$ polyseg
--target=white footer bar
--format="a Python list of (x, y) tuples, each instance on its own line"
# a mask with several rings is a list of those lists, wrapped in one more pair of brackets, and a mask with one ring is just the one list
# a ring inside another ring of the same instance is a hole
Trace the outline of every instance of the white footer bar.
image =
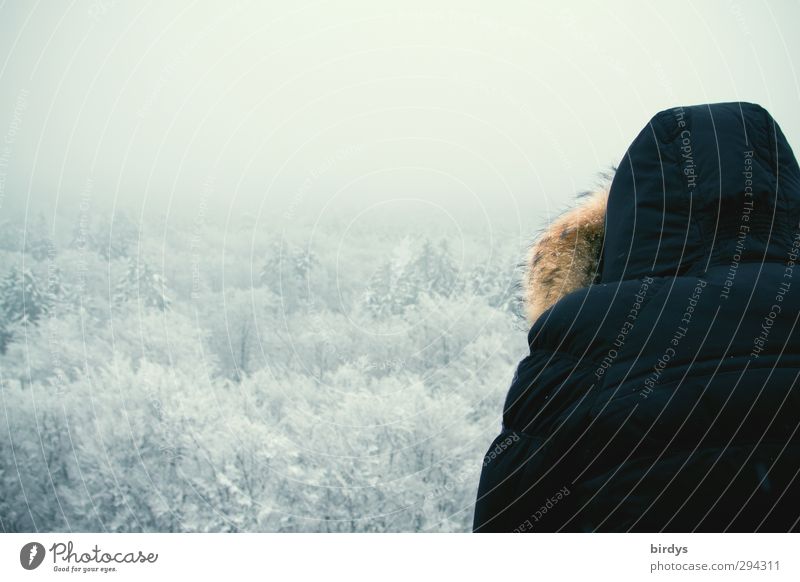
[(694, 580), (739, 578), (757, 580), (800, 580), (798, 537), (790, 534), (544, 534), (522, 535), (415, 534), (0, 534), (0, 580), (169, 580), (208, 579), (237, 580), (404, 580), (559, 580), (584, 575), (591, 580), (625, 581), (690, 579)]

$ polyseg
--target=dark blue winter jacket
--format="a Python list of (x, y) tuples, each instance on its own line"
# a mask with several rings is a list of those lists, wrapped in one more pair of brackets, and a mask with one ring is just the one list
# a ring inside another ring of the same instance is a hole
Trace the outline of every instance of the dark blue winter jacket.
[(530, 353), (518, 366), (503, 411), (503, 431), (490, 446), (484, 460), (474, 518), (474, 531), (787, 531), (800, 529), (800, 219), (800, 169), (785, 136), (766, 109), (747, 102), (672, 108), (656, 115), (635, 139), (619, 165), (608, 190), (597, 193), (549, 229), (532, 251), (528, 280), (529, 303), (544, 302), (548, 309), (538, 314), (528, 335)]

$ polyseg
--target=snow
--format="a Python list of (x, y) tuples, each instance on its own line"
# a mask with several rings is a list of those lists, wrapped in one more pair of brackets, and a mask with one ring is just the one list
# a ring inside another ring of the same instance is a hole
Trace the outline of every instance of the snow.
[[(48, 252), (34, 254), (10, 235), (0, 242), (0, 301), (4, 342), (0, 362), (0, 431), (0, 528), (11, 531), (468, 531), (483, 454), (497, 431), (503, 398), (516, 361), (526, 352), (524, 326), (517, 311), (515, 266), (522, 250), (510, 243), (482, 258), (480, 241), (467, 241), (472, 254), (456, 253), (445, 235), (368, 235), (346, 246), (331, 244), (337, 233), (324, 233), (313, 249), (273, 233), (219, 233), (209, 226), (200, 240), (188, 230), (154, 234), (124, 219), (123, 240), (109, 242), (107, 223), (63, 245), (48, 242)], [(31, 232), (26, 237), (41, 242), (47, 233)]]

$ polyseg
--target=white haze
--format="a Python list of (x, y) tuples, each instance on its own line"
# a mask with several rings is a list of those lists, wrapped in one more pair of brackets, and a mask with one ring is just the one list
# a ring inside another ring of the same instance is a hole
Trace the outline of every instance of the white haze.
[(652, 4), (637, 2), (554, 3), (420, 2), (133, 2), (92, 0), (67, 3), (5, 2), (0, 11), (0, 132), (15, 129), (3, 177), (2, 213), (45, 207), (72, 219), (80, 200), (104, 208), (128, 208), (136, 214), (195, 217), (203, 204), (210, 219), (249, 215), (266, 224), (336, 220), (399, 221), (422, 220), (438, 229), (494, 227), (528, 232), (580, 191), (592, 186), (598, 172), (618, 162), (629, 142), (655, 111), (679, 104), (736, 100), (756, 101), (769, 108), (794, 143), (800, 135), (799, 91), (795, 62), (800, 46), (794, 27), (800, 17), (797, 3), (725, 2)]

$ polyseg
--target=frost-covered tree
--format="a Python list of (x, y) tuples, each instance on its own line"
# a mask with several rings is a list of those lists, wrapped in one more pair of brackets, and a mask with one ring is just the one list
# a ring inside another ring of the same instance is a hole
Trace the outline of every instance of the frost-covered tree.
[(418, 287), (429, 293), (445, 296), (449, 296), (457, 292), (458, 278), (458, 270), (451, 256), (448, 242), (444, 239), (440, 240), (437, 245), (426, 239), (419, 250), (411, 266), (411, 271)]
[(363, 303), (375, 317), (385, 317), (392, 314), (400, 314), (408, 307), (416, 303), (419, 292), (419, 282), (414, 274), (414, 252), (413, 243), (410, 238), (406, 237), (399, 242), (392, 250), (390, 255), (380, 263), (378, 267), (371, 275), (363, 295)]
[(375, 271), (369, 279), (367, 287), (364, 292), (363, 299), (364, 304), (370, 313), (376, 317), (386, 317), (396, 312), (398, 308), (399, 304), (394, 295), (395, 287), (395, 276), (390, 262), (384, 262)]
[(489, 305), (515, 315), (521, 314), (521, 290), (520, 283), (522, 276), (522, 267), (513, 268), (509, 267), (510, 261), (498, 261), (498, 264), (479, 265), (468, 271), (465, 287), (469, 292), (484, 298)]
[(96, 234), (88, 240), (96, 240), (97, 250), (104, 258), (111, 260), (125, 258), (133, 254), (140, 239), (140, 226), (135, 222), (124, 212), (114, 214), (107, 224), (99, 223), (96, 227)]
[(55, 302), (55, 287), (51, 289), (39, 282), (29, 268), (24, 270), (14, 267), (0, 283), (0, 353), (5, 353), (8, 345), (13, 338), (15, 328), (20, 324), (35, 323), (49, 311)]
[(0, 225), (0, 249), (13, 252), (18, 252), (22, 249), (23, 231), (19, 221), (13, 220), (4, 220)]
[(231, 288), (222, 293), (208, 295), (203, 298), (204, 309), (201, 313), (203, 326), (208, 332), (208, 345), (210, 352), (218, 362), (219, 372), (223, 377), (239, 382), (246, 376), (264, 365), (264, 357), (266, 353), (276, 356), (273, 343), (280, 334), (275, 328), (278, 300), (270, 290), (262, 288), (248, 289)]
[(48, 258), (52, 259), (55, 255), (57, 250), (43, 214), (39, 213), (35, 219), (25, 226), (24, 234), (25, 242), (25, 252), (33, 257), (36, 261), (43, 261)]
[(379, 265), (370, 278), (363, 296), (363, 303), (374, 316), (383, 317), (393, 314), (402, 314), (407, 308), (418, 305), (421, 295), (436, 295), (448, 297), (458, 292), (460, 288), (458, 270), (452, 259), (447, 242), (442, 239), (437, 245), (426, 239), (418, 247), (408, 236), (393, 248), (391, 255)]
[[(120, 216), (99, 232), (87, 210), (82, 240), (38, 262), (31, 254), (28, 273), (4, 269), (0, 284), (1, 321), (26, 322), (26, 342), (12, 342), (0, 359), (0, 378), (6, 410), (0, 421), (0, 507), (0, 531), (467, 531), (482, 457), (496, 430), (510, 372), (527, 347), (502, 299), (513, 277), (513, 260), (493, 259), (486, 265), (468, 263), (466, 275), (442, 233), (397, 239), (392, 232), (365, 231), (343, 241), (339, 229), (316, 233), (311, 252), (306, 231), (287, 233), (292, 242), (270, 247), (270, 232), (179, 224), (153, 237), (132, 228), (125, 237)], [(14, 265), (21, 250), (8, 230), (0, 232), (0, 264)], [(465, 249), (480, 249), (482, 240), (465, 240)], [(163, 254), (163, 264), (140, 260)]]
[(259, 283), (267, 287), (280, 297), (285, 310), (292, 311), (309, 303), (309, 279), (319, 263), (315, 253), (308, 249), (296, 248), (283, 241), (273, 243), (259, 275)]
[(39, 283), (30, 269), (22, 270), (18, 268), (12, 268), (8, 274), (0, 283), (0, 302), (4, 319), (9, 322), (35, 322), (46, 314), (52, 305), (54, 299), (47, 286)]
[(114, 299), (117, 304), (123, 304), (129, 301), (136, 301), (141, 307), (153, 307), (162, 311), (170, 307), (171, 301), (164, 277), (159, 273), (153, 270), (145, 263), (141, 262), (138, 258), (128, 257), (125, 261), (125, 271), (116, 284), (114, 295)]
[(73, 225), (70, 240), (68, 244), (68, 248), (80, 251), (100, 251), (100, 246), (97, 239), (97, 233), (92, 222), (91, 215), (83, 208), (81, 208)]

